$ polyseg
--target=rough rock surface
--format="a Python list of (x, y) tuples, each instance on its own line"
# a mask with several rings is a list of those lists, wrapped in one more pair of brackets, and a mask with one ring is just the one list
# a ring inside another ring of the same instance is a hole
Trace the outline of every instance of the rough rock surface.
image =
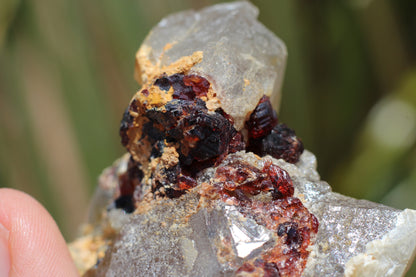
[[(256, 168), (262, 168), (279, 162), (271, 157), (260, 158), (252, 153), (239, 152), (230, 155), (217, 167), (207, 169), (200, 174), (197, 187), (178, 198), (173, 199), (165, 198), (151, 201), (147, 203), (140, 203), (135, 213), (131, 215), (120, 214), (118, 210), (111, 210), (107, 216), (113, 228), (119, 230), (119, 235), (110, 249), (93, 274), (97, 276), (132, 276), (139, 271), (144, 276), (235, 276), (245, 263), (260, 259), (265, 252), (270, 251), (277, 245), (283, 250), (278, 257), (287, 264), (279, 265), (282, 276), (298, 276), (303, 269), (302, 260), (285, 252), (284, 249), (302, 251), (301, 246), (282, 243), (286, 238), (260, 223), (263, 216), (269, 217), (272, 212), (281, 213), (277, 222), (282, 223), (295, 220), (292, 215), (284, 214), (277, 203), (283, 199), (272, 202), (266, 194), (257, 194), (258, 202), (254, 202), (249, 211), (240, 205), (236, 205), (234, 197), (227, 198), (224, 202), (219, 191), (212, 189), (217, 178), (218, 168), (243, 161)], [(102, 203), (111, 203), (112, 197), (103, 202), (102, 196), (113, 194), (118, 187), (99, 187), (94, 199), (100, 199), (92, 209), (90, 214), (94, 215), (103, 208)], [(301, 207), (292, 205), (292, 211), (300, 215), (299, 227), (306, 226), (311, 219), (314, 224), (314, 217)], [(114, 170), (109, 170), (105, 179), (118, 178), (117, 173), (127, 161), (122, 159), (114, 165)], [(265, 209), (258, 203), (270, 203), (274, 207)], [(290, 273), (283, 274), (285, 268), (290, 268)], [(260, 275), (264, 275), (265, 271), (261, 268)], [(308, 170), (316, 174), (313, 168)], [(242, 276), (257, 276), (247, 274)], [(295, 197), (288, 201), (295, 201)], [(304, 157), (312, 154), (307, 153)]]
[[(302, 276), (402, 276), (412, 261), (416, 246), (416, 212), (412, 210), (402, 211), (364, 200), (358, 200), (332, 192), (330, 186), (319, 178), (316, 168), (316, 159), (312, 153), (305, 151), (296, 165), (268, 157), (261, 159), (250, 153), (242, 152), (235, 154), (246, 161), (257, 166), (266, 160), (271, 160), (289, 173), (292, 177), (295, 188), (295, 196), (299, 197), (307, 208), (316, 216), (319, 222), (319, 230), (305, 269)], [(233, 267), (226, 263), (219, 262), (216, 254), (217, 250), (213, 239), (223, 237), (230, 238), (233, 248), (234, 261), (237, 265), (242, 263), (241, 258), (238, 253), (238, 244), (243, 242), (232, 236), (233, 228), (237, 227), (245, 233), (242, 249), (255, 255), (259, 249), (267, 249), (267, 242), (274, 236), (268, 230), (252, 221), (238, 220), (227, 212), (223, 203), (210, 212), (203, 208), (186, 224), (177, 224), (192, 210), (196, 210), (198, 201), (192, 193), (187, 193), (185, 197), (173, 200), (162, 200), (171, 203), (156, 205), (148, 214), (132, 215), (119, 214), (112, 218), (112, 224), (120, 226), (119, 221), (127, 221), (121, 229), (120, 236), (99, 269), (97, 276), (134, 276), (134, 272), (141, 272), (143, 277), (169, 273), (170, 276), (233, 276)], [(102, 195), (111, 194), (115, 187), (105, 187), (99, 186), (95, 196), (102, 200), (95, 202), (107, 205), (112, 201), (110, 196), (103, 203)], [(102, 211), (103, 205), (97, 205), (90, 210), (93, 215), (98, 210)], [(156, 256), (161, 262), (157, 268), (151, 266)], [(207, 170), (202, 178), (208, 178), (211, 173)], [(114, 168), (121, 166), (119, 161)]]

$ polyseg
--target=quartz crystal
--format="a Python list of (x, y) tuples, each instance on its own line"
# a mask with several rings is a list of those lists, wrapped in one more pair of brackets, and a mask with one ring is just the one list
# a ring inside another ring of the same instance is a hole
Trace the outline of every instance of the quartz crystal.
[(143, 43), (137, 55), (136, 79), (141, 83), (146, 83), (149, 70), (146, 63), (140, 62), (145, 58), (153, 64), (164, 66), (171, 64), (182, 57), (191, 55), (196, 51), (202, 51), (204, 59), (193, 67), (191, 71), (208, 79), (212, 83), (225, 112), (234, 118), (237, 129), (242, 129), (246, 114), (252, 111), (261, 97), (266, 95), (280, 98), (280, 91), (286, 62), (287, 52), (285, 44), (263, 25), (257, 21), (258, 9), (246, 1), (217, 5), (204, 9), (199, 12), (189, 11), (174, 14), (165, 18), (152, 30)]
[(303, 144), (292, 129), (281, 123), (271, 105), (270, 97), (278, 97), (286, 58), (286, 49), (283, 42), (256, 20), (258, 10), (248, 2), (236, 2), (209, 7), (198, 12), (188, 11), (172, 15), (162, 20), (149, 34), (136, 56), (136, 78), (143, 85), (130, 102), (124, 114), (120, 129), (121, 140), (128, 152), (102, 173), (91, 204), (88, 224), (82, 236), (69, 246), (80, 272), (85, 276), (403, 276), (414, 258), (416, 246), (416, 211), (395, 209), (364, 200), (358, 200), (332, 192), (331, 187), (319, 177), (315, 155), (303, 148)]

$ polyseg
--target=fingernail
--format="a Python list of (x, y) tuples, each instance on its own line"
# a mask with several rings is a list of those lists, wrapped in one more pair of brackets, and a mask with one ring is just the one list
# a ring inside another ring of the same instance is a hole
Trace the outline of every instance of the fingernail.
[(0, 277), (7, 277), (9, 276), (10, 266), (10, 257), (8, 245), (9, 236), (9, 232), (0, 222)]

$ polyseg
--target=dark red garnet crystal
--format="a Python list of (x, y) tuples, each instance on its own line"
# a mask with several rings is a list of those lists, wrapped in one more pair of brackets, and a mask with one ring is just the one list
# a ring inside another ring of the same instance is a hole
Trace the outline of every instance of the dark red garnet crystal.
[(263, 96), (255, 109), (250, 116), (249, 120), (245, 124), (248, 131), (249, 140), (247, 150), (255, 153), (261, 156), (270, 155), (278, 159), (283, 159), (290, 163), (296, 163), (303, 152), (304, 149), (301, 140), (297, 138), (295, 132), (284, 124), (278, 124), (278, 119), (275, 112), (272, 107), (269, 97)]
[(139, 164), (130, 157), (127, 166), (127, 170), (123, 174), (119, 175), (118, 179), (119, 183), (118, 192), (119, 197), (113, 201), (116, 208), (125, 210), (125, 212), (130, 213), (135, 210), (134, 199), (139, 195), (135, 195), (135, 191), (142, 186), (142, 182), (143, 176), (143, 172), (140, 168), (140, 164)]
[[(281, 243), (276, 245), (272, 250), (267, 251), (257, 260), (244, 263), (237, 272), (257, 273), (254, 276), (289, 276), (300, 276), (309, 254), (308, 249), (311, 237), (317, 233), (319, 224), (315, 216), (306, 209), (298, 198), (294, 197), (294, 185), (289, 175), (285, 170), (267, 160), (262, 169), (256, 167), (242, 160), (236, 160), (220, 166), (216, 170), (213, 184), (217, 192), (222, 196), (222, 200), (233, 204), (242, 214), (273, 231), (277, 234)], [(255, 196), (262, 193), (271, 196), (271, 201), (258, 200)]]
[(273, 128), (278, 122), (277, 113), (274, 111), (268, 96), (263, 96), (260, 100), (254, 111), (251, 114), (249, 119), (245, 124), (248, 131), (249, 138), (256, 139), (261, 138), (265, 136), (270, 133)]
[(299, 159), (300, 155), (303, 153), (304, 149), (302, 141), (296, 136), (295, 131), (291, 129), (284, 124), (279, 124), (275, 126), (269, 135), (262, 139), (260, 151), (262, 155), (270, 155), (277, 158), (281, 158), (290, 163), (296, 163)]
[(188, 100), (192, 100), (196, 97), (206, 96), (210, 87), (210, 83), (204, 78), (200, 76), (196, 75), (185, 75), (180, 73), (169, 76), (163, 76), (156, 80), (154, 84), (162, 90), (168, 91), (172, 87), (174, 91), (173, 98), (176, 99)]

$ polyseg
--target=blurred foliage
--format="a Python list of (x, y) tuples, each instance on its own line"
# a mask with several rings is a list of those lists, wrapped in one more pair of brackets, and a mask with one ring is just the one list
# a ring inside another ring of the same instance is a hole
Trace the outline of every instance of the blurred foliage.
[[(148, 31), (166, 14), (189, 8), (198, 8), (222, 1), (183, 1), (152, 0), (121, 1), (105, 0), (98, 1), (6, 0), (0, 3), (0, 186), (13, 187), (28, 192), (45, 205), (55, 218), (68, 239), (73, 238), (77, 227), (84, 217), (88, 199), (93, 190), (99, 172), (124, 152), (119, 142), (118, 131), (119, 120), (130, 98), (139, 87), (133, 80), (134, 55)], [(416, 208), (416, 66), (416, 1), (390, 0), (311, 1), (255, 0), (254, 4), (260, 8), (260, 20), (286, 42), (289, 54), (279, 119), (295, 129), (307, 148), (317, 155), (322, 178), (330, 183), (336, 191), (356, 197), (365, 198), (400, 208)]]

